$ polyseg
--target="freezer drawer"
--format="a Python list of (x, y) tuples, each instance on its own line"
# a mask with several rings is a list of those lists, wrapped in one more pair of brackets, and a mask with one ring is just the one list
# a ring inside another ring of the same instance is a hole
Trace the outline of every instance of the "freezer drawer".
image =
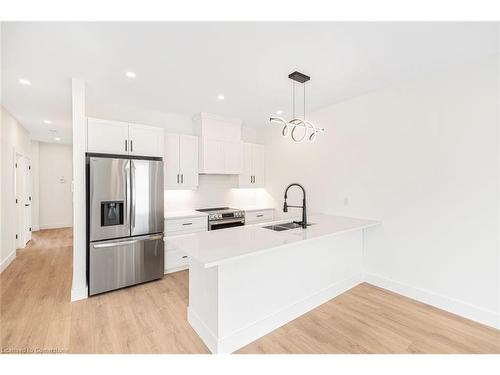
[(89, 256), (90, 269), (89, 278), (89, 295), (92, 295), (140, 283), (160, 278), (164, 275), (164, 249), (163, 234), (158, 235), (144, 236), (119, 240), (105, 241), (94, 243), (90, 243)]

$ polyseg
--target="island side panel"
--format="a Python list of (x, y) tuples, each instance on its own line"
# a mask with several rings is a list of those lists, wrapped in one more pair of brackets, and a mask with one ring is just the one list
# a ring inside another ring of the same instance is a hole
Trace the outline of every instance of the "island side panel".
[(218, 331), (219, 327), (218, 322), (219, 316), (218, 312), (219, 308), (218, 303), (218, 267), (206, 268), (200, 263), (190, 258), (189, 271), (189, 292), (188, 321), (210, 350), (214, 353), (218, 351), (217, 347), (218, 341)]
[(363, 230), (358, 230), (337, 235), (319, 238), (311, 241), (295, 243), (288, 246), (258, 255), (237, 260), (220, 265), (218, 278), (219, 288), (219, 325), (218, 352), (232, 352), (281, 326), (362, 282), (362, 272)]

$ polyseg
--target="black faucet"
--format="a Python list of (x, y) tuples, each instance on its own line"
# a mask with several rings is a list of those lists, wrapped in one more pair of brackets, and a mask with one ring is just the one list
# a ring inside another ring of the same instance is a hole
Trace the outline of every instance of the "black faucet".
[[(298, 208), (302, 208), (302, 220), (303, 221), (299, 222), (294, 221), (294, 223), (300, 224), (305, 230), (307, 228), (307, 224), (306, 203), (306, 194), (305, 190), (303, 186), (297, 183), (291, 183), (286, 189), (284, 195), (284, 199), (283, 212), (288, 212), (288, 207)], [(301, 206), (288, 205), (287, 202), (287, 193), (290, 187), (292, 187), (293, 186), (297, 186), (301, 188), (303, 193), (303, 205)]]

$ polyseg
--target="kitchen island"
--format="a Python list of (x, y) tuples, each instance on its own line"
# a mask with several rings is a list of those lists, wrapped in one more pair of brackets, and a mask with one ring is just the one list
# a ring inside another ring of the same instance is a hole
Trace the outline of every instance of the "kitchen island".
[(264, 228), (273, 224), (280, 224), (291, 220), (191, 234), (166, 240), (183, 251), (189, 256), (189, 294), (188, 321), (213, 353), (230, 353), (266, 334), (360, 283), (362, 279), (362, 258), (364, 229), (378, 225), (378, 221), (328, 215), (314, 215), (309, 218), (310, 226), (306, 229), (299, 228), (279, 231)]

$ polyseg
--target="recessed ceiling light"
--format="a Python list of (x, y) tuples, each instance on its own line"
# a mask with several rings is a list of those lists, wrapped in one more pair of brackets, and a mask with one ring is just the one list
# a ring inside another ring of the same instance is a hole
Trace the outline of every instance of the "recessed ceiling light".
[(62, 139), (58, 137), (53, 138), (57, 141), (60, 141)]
[(52, 121), (48, 120), (47, 120), (43, 120), (44, 125), (45, 124), (49, 124), (47, 125), (52, 124)]
[(136, 73), (131, 71), (127, 71), (125, 74), (128, 78), (132, 78), (132, 79), (136, 78)]
[(53, 133), (57, 132), (57, 130), (53, 128), (49, 130), (49, 131)]
[(222, 101), (223, 100), (225, 99), (224, 95), (220, 94), (217, 96), (217, 99)]
[(29, 80), (25, 79), (19, 79), (19, 83), (23, 85), (27, 86), (31, 85), (31, 82)]
[(284, 112), (281, 110), (277, 110), (276, 113), (278, 115), (280, 115)]

